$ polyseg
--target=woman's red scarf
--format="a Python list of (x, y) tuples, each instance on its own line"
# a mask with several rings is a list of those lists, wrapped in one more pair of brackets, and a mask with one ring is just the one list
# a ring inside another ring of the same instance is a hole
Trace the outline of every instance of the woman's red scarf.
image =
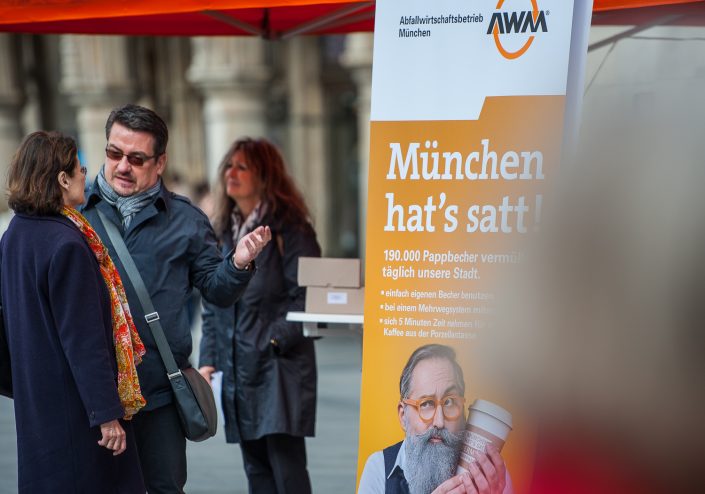
[(124, 419), (128, 420), (147, 404), (142, 394), (136, 369), (136, 365), (140, 363), (145, 352), (145, 348), (138, 334), (131, 315), (123, 285), (119, 273), (109, 255), (108, 251), (95, 231), (90, 225), (84, 216), (74, 208), (64, 207), (61, 213), (76, 225), (84, 236), (98, 261), (103, 278), (107, 286), (111, 301), (113, 335), (118, 371), (118, 392), (121, 403), (125, 411)]

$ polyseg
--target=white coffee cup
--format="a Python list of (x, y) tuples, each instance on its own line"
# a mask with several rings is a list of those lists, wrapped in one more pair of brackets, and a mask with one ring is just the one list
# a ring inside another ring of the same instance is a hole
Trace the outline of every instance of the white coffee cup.
[(487, 444), (493, 444), (497, 450), (501, 451), (512, 428), (512, 416), (508, 411), (496, 404), (485, 400), (477, 399), (470, 406), (465, 430), (463, 434), (463, 439), (457, 471), (458, 474), (469, 470), (469, 464), (475, 461), (478, 455), (485, 454)]

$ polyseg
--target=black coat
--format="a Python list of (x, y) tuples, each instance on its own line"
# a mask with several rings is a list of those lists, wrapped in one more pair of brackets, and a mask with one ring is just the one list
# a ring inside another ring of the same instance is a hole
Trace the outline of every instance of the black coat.
[(23, 493), (133, 493), (145, 492), (130, 423), (122, 423), (128, 435), (128, 450), (117, 457), (96, 443), (101, 437), (99, 425), (121, 417), (124, 413), (117, 392), (117, 370), (113, 343), (110, 299), (96, 259), (80, 231), (63, 215), (41, 217), (16, 215), (0, 243), (0, 287), (12, 367), (18, 450), (19, 491)]
[(179, 368), (190, 367), (188, 359), (192, 349), (191, 329), (188, 314), (188, 304), (193, 288), (197, 288), (205, 299), (220, 306), (230, 306), (240, 296), (251, 275), (249, 271), (235, 269), (229, 257), (225, 260), (218, 249), (215, 235), (207, 217), (187, 199), (172, 193), (163, 186), (153, 202), (136, 214), (126, 231), (123, 230), (121, 219), (116, 209), (101, 199), (95, 181), (82, 212), (106, 245), (123, 281), (134, 322), (148, 352), (138, 370), (143, 393), (147, 401), (146, 411), (158, 408), (172, 402), (173, 395), (164, 365), (145, 317), (143, 307), (98, 215), (98, 209), (118, 228), (144, 282), (160, 319), (167, 341)]
[[(298, 257), (320, 257), (320, 250), (314, 231), (309, 224), (298, 226), (282, 225), (266, 217), (261, 223), (272, 227), (272, 240), (256, 259), (256, 271), (242, 298), (233, 307), (224, 310), (204, 302), (203, 333), (200, 349), (200, 366), (211, 365), (223, 372), (222, 399), (227, 442), (258, 439), (268, 434), (283, 433), (301, 437), (314, 435), (317, 379), (314, 345), (312, 340), (303, 336), (302, 324), (285, 321), (287, 311), (304, 311), (305, 289), (297, 285)], [(220, 236), (224, 251), (232, 248), (232, 239), (229, 230)], [(279, 345), (275, 348), (270, 342), (274, 337)]]

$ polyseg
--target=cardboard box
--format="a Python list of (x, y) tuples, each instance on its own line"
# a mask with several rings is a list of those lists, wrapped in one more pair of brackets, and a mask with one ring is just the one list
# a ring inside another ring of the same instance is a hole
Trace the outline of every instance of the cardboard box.
[(305, 311), (311, 313), (338, 314), (363, 314), (364, 306), (364, 287), (360, 288), (339, 288), (307, 286), (306, 293)]
[(358, 288), (361, 286), (361, 276), (360, 259), (326, 258), (300, 257), (298, 268), (298, 283), (300, 286), (315, 287)]

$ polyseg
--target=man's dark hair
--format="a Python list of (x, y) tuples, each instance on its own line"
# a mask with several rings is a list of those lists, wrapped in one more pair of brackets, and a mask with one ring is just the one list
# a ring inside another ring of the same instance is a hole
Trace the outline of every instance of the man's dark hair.
[(459, 389), (460, 395), (464, 394), (465, 388), (462, 367), (457, 363), (455, 351), (450, 347), (438, 344), (430, 344), (418, 348), (413, 352), (406, 364), (402, 372), (400, 380), (400, 397), (403, 399), (409, 397), (412, 375), (415, 368), (421, 361), (434, 358), (439, 359), (446, 359), (452, 364)]
[(106, 140), (109, 139), (110, 134), (113, 124), (117, 123), (131, 130), (136, 131), (146, 132), (150, 134), (154, 137), (154, 154), (157, 156), (163, 155), (166, 150), (168, 139), (168, 129), (163, 119), (152, 110), (138, 105), (128, 104), (112, 110), (105, 125)]

